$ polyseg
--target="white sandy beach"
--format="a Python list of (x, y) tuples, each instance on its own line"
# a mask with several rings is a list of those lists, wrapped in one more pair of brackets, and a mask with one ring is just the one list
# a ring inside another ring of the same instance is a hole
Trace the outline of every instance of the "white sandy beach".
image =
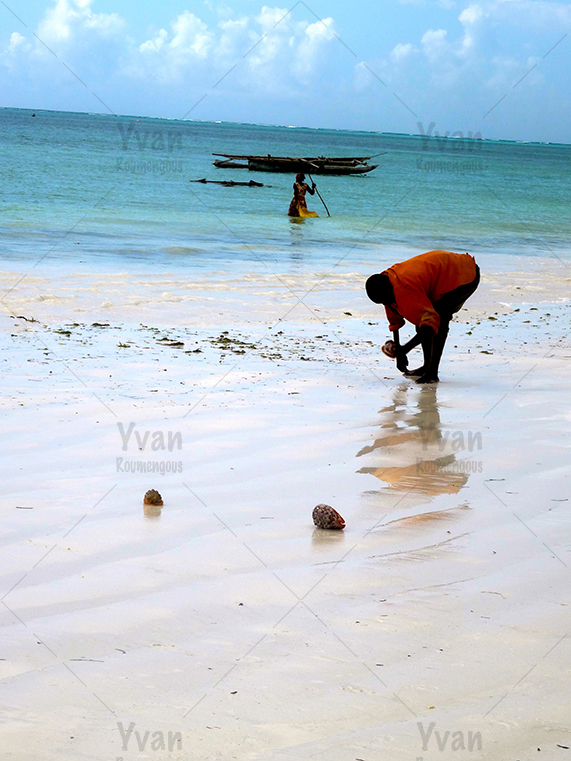
[[(569, 716), (570, 417), (570, 274), (558, 260), (480, 257), (482, 285), (452, 325), (438, 386), (420, 387), (402, 377), (378, 349), (389, 336), (383, 311), (366, 300), (362, 285), (370, 264), (302, 274), (255, 270), (241, 277), (99, 273), (59, 275), (31, 273), (9, 295), (0, 321), (6, 431), (1, 461), (3, 489), (2, 642), (3, 757), (14, 761), (168, 759), (263, 761), (349, 761), (568, 758), (571, 739)], [(348, 522), (344, 533), (314, 529), (311, 510), (318, 502), (333, 505)], [(165, 498), (163, 510), (143, 510), (143, 494), (153, 487)], [(3, 293), (21, 276), (5, 271), (0, 277)]]

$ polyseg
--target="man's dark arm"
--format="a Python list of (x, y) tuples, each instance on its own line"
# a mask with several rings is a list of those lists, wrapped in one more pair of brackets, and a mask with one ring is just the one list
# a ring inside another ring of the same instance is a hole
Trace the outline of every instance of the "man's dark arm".
[(432, 342), (435, 334), (428, 324), (420, 327), (415, 336), (405, 344), (401, 346), (398, 340), (398, 331), (393, 332), (394, 339), (397, 346), (397, 354), (407, 354), (414, 348), (420, 344), (422, 344), (425, 360), (427, 359), (427, 353), (430, 360), (432, 352)]
[(406, 354), (408, 353), (419, 344), (422, 340), (420, 333), (416, 333), (414, 337), (400, 348), (401, 351)]
[(406, 354), (421, 343), (423, 354), (423, 366), (414, 371), (411, 371), (410, 375), (422, 374), (430, 365), (433, 347), (434, 332), (430, 326), (424, 325), (419, 328), (417, 333), (412, 339), (402, 346), (397, 343), (397, 369), (406, 374), (407, 374), (408, 361)]
[(397, 369), (402, 373), (406, 373), (408, 365), (408, 358), (406, 357), (406, 353), (403, 349), (400, 344), (399, 329), (392, 331), (393, 335), (393, 339), (396, 346), (396, 353), (395, 357)]

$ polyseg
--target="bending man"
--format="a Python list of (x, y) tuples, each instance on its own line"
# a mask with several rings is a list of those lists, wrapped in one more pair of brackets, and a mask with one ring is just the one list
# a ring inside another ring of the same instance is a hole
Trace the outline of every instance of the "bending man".
[[(372, 275), (366, 282), (366, 293), (374, 303), (384, 304), (396, 347), (396, 366), (404, 375), (419, 376), (416, 383), (431, 383), (439, 381), (438, 370), (452, 315), (460, 310), (465, 302), (477, 289), (480, 279), (480, 271), (471, 255), (435, 250), (396, 264), (379, 274)], [(407, 353), (419, 344), (423, 345), (423, 365), (415, 370), (408, 371)], [(401, 347), (399, 339), (399, 330), (405, 323), (405, 319), (416, 325), (416, 336)]]

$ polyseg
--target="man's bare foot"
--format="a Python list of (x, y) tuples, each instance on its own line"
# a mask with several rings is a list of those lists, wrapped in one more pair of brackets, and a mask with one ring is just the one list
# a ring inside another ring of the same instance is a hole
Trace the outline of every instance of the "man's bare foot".
[(422, 366), (414, 370), (407, 371), (406, 370), (404, 374), (408, 376), (421, 376), (425, 374), (426, 370), (424, 366)]
[(430, 373), (426, 373), (416, 380), (416, 383), (420, 384), (424, 384), (435, 383), (439, 382), (439, 377), (436, 375)]

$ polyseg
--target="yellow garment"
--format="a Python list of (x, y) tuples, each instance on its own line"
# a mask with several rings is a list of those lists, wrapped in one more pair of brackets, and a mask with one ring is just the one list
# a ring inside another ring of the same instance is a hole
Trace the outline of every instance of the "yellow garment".
[(305, 196), (308, 186), (306, 183), (301, 183), (295, 182), (293, 186), (294, 190), (294, 195), (288, 211), (288, 216), (297, 217), (318, 217), (318, 214), (314, 211), (308, 211), (306, 203)]
[(290, 216), (307, 217), (318, 217), (317, 212), (308, 210), (304, 200), (303, 204), (300, 201), (297, 205), (298, 215), (290, 214)]

